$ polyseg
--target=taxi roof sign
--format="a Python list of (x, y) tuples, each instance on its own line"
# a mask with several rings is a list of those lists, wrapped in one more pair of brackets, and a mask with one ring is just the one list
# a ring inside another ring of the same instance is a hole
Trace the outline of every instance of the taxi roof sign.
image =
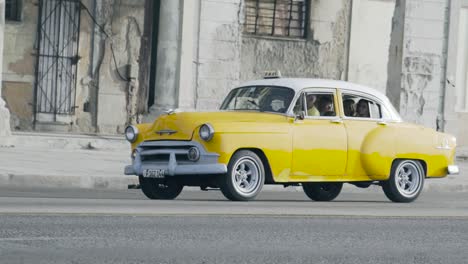
[(276, 71), (265, 71), (264, 73), (264, 77), (262, 78), (267, 79), (281, 78), (281, 74), (279, 70), (274, 70)]

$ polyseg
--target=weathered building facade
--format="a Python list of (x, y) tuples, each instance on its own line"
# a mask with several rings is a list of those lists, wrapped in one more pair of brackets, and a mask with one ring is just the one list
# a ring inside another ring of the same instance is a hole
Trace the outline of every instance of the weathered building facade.
[[(2, 64), (0, 63), (0, 147), (4, 145), (9, 143), (7, 138), (9, 138), (11, 134), (9, 120), (10, 122), (10, 117), (8, 109), (5, 107), (5, 103), (2, 97)], [(3, 40), (4, 33), (5, 5), (5, 0), (0, 0), (0, 40)], [(0, 41), (0, 62), (2, 61), (3, 57), (3, 41)]]
[(127, 124), (151, 120), (165, 109), (178, 108), (185, 110), (215, 110), (229, 89), (246, 80), (260, 78), (264, 70), (279, 69), (284, 76), (341, 79), (372, 86), (386, 93), (406, 120), (456, 134), (461, 145), (468, 145), (467, 126), (462, 125), (466, 117), (467, 57), (467, 0), (251, 0), (90, 0), (76, 1), (46, 0), (18, 0), (17, 21), (8, 17), (5, 25), (2, 96), (11, 112), (11, 127), (17, 130), (52, 130), (109, 134), (121, 133)]

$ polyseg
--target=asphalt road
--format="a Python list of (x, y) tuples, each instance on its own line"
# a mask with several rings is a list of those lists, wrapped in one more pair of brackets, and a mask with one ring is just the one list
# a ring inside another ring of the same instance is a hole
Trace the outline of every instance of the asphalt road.
[(226, 201), (219, 192), (184, 192), (176, 201), (152, 201), (144, 199), (139, 190), (113, 191), (40, 189), (42, 190), (0, 189), (0, 263), (338, 263), (468, 263), (468, 193), (439, 193), (425, 192), (414, 204), (393, 204), (378, 192), (342, 193), (335, 202), (323, 203), (311, 202), (300, 192), (265, 192), (255, 202), (237, 203)]

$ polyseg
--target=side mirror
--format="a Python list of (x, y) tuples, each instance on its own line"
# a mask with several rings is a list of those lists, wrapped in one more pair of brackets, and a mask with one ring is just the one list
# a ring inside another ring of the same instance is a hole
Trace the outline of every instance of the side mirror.
[(304, 120), (305, 118), (305, 111), (300, 111), (298, 115), (296, 115), (296, 119), (299, 120)]

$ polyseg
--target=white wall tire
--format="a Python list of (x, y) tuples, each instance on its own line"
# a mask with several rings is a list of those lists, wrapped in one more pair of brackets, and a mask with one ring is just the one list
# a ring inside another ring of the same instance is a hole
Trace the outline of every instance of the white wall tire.
[(401, 203), (408, 203), (413, 201), (417, 199), (423, 189), (425, 177), (426, 177), (424, 169), (420, 161), (414, 160), (397, 160), (393, 165), (391, 171), (390, 178), (382, 183), (382, 187), (385, 194), (391, 201)]
[(228, 199), (234, 201), (246, 201), (253, 200), (260, 192), (263, 187), (265, 180), (265, 171), (264, 166), (260, 158), (254, 152), (247, 150), (242, 150), (235, 153), (228, 164), (228, 170), (227, 174), (220, 177), (220, 188), (224, 196)]

